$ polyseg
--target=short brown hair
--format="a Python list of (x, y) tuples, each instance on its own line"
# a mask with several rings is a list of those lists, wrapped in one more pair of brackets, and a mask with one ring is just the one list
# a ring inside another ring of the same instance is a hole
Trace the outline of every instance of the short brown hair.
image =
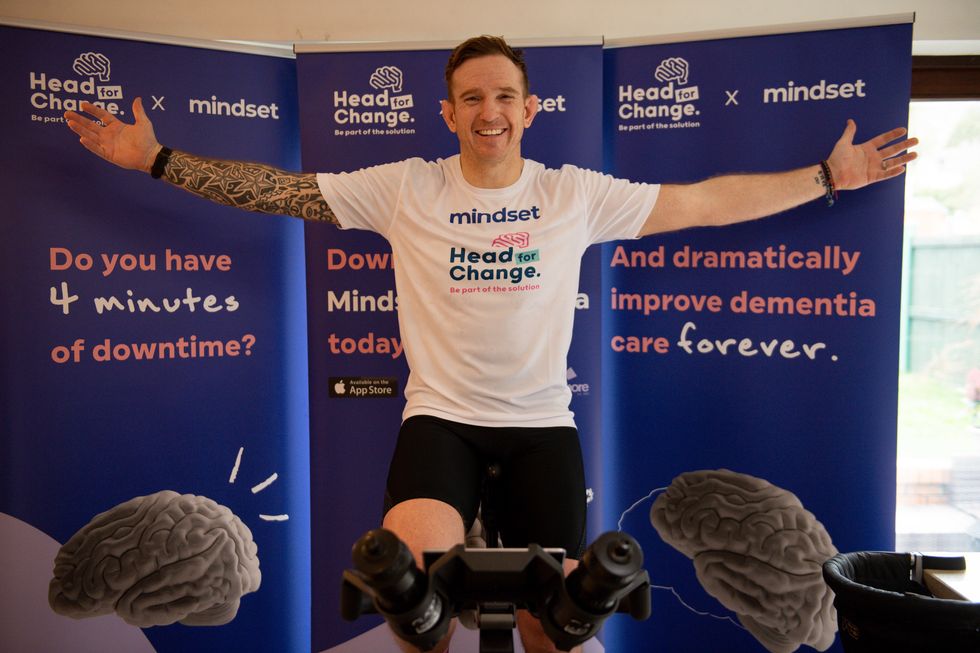
[(526, 65), (522, 49), (511, 48), (502, 37), (483, 35), (471, 38), (458, 45), (451, 54), (445, 70), (445, 75), (449, 100), (453, 101), (452, 90), (452, 75), (465, 61), (484, 56), (503, 55), (518, 67), (522, 77), (524, 96), (529, 96), (529, 84)]

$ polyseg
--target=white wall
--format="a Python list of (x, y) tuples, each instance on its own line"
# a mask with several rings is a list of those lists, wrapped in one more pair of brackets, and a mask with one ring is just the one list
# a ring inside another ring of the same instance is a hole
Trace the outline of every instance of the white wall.
[(509, 38), (596, 36), (626, 38), (917, 12), (914, 33), (918, 50), (925, 44), (929, 49), (940, 45), (953, 54), (980, 53), (980, 0), (821, 0), (817, 2), (778, 0), (503, 0), (480, 2), (461, 0), (207, 0), (0, 0), (0, 17), (203, 39), (233, 39), (267, 42), (330, 41), (455, 41), (480, 33), (501, 34)]

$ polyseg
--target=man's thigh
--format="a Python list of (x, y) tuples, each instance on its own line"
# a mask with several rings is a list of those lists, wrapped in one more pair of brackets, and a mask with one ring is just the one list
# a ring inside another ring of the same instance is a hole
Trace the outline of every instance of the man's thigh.
[(478, 510), (484, 466), (478, 453), (458, 432), (457, 425), (442, 419), (425, 416), (415, 416), (406, 420), (402, 425), (389, 469), (385, 497), (385, 513), (399, 503), (417, 499), (431, 499), (452, 506), (460, 515), (466, 529), (472, 524)]
[(560, 427), (549, 429), (535, 429), (535, 434), (529, 436), (529, 444), (502, 464), (499, 516), (501, 535), (505, 545), (522, 547), (535, 542), (544, 547), (561, 547), (570, 558), (578, 559), (584, 551), (586, 520), (586, 494), (583, 463), (577, 432), (574, 428)]

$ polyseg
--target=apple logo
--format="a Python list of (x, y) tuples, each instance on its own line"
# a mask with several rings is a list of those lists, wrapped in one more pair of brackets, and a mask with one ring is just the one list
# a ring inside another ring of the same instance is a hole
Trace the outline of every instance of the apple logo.
[(345, 385), (343, 380), (339, 380), (334, 386), (334, 390), (336, 394), (341, 395), (346, 393)]

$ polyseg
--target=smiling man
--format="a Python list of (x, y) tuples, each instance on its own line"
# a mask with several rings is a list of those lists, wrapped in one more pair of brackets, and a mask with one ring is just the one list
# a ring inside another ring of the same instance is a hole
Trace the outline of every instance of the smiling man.
[[(825, 161), (782, 173), (723, 176), (688, 185), (638, 184), (568, 165), (554, 171), (522, 156), (521, 139), (536, 117), (539, 100), (530, 93), (523, 55), (498, 37), (481, 36), (465, 41), (453, 51), (446, 69), (448, 96), (442, 104), (443, 119), (459, 141), (460, 154), (434, 162), (412, 159), (342, 174), (295, 174), (259, 164), (215, 160), (161, 147), (138, 98), (134, 103), (135, 124), (127, 124), (89, 103), (81, 107), (103, 123), (67, 111), (67, 123), (87, 149), (119, 166), (143, 171), (207, 199), (254, 211), (282, 214), (378, 232), (390, 242), (394, 255), (401, 335), (410, 370), (403, 421), (388, 474), (384, 525), (405, 541), (420, 562), (423, 549), (447, 549), (462, 541), (477, 512), (482, 477), (489, 462), (501, 465), (500, 530), (505, 546), (523, 547), (532, 542), (568, 551), (567, 572), (584, 550), (586, 495), (581, 455), (565, 376), (581, 257), (591, 244), (699, 226), (719, 226), (774, 214), (813, 200), (898, 176), (916, 155), (906, 150), (917, 143), (898, 128), (858, 145), (853, 142), (857, 126), (851, 121)], [(517, 622), (528, 653), (556, 651), (537, 620), (522, 611)], [(433, 650), (446, 651), (448, 637)]]
[(447, 65), (448, 99), (442, 102), (443, 116), (449, 129), (457, 135), (460, 145), (460, 166), (467, 181), (480, 188), (505, 188), (518, 180), (523, 166), (520, 147), (524, 129), (530, 127), (538, 109), (538, 98), (530, 94), (523, 57), (507, 57), (491, 41), (485, 44), (480, 40), (481, 48), (475, 42), (468, 48), (459, 47)]

